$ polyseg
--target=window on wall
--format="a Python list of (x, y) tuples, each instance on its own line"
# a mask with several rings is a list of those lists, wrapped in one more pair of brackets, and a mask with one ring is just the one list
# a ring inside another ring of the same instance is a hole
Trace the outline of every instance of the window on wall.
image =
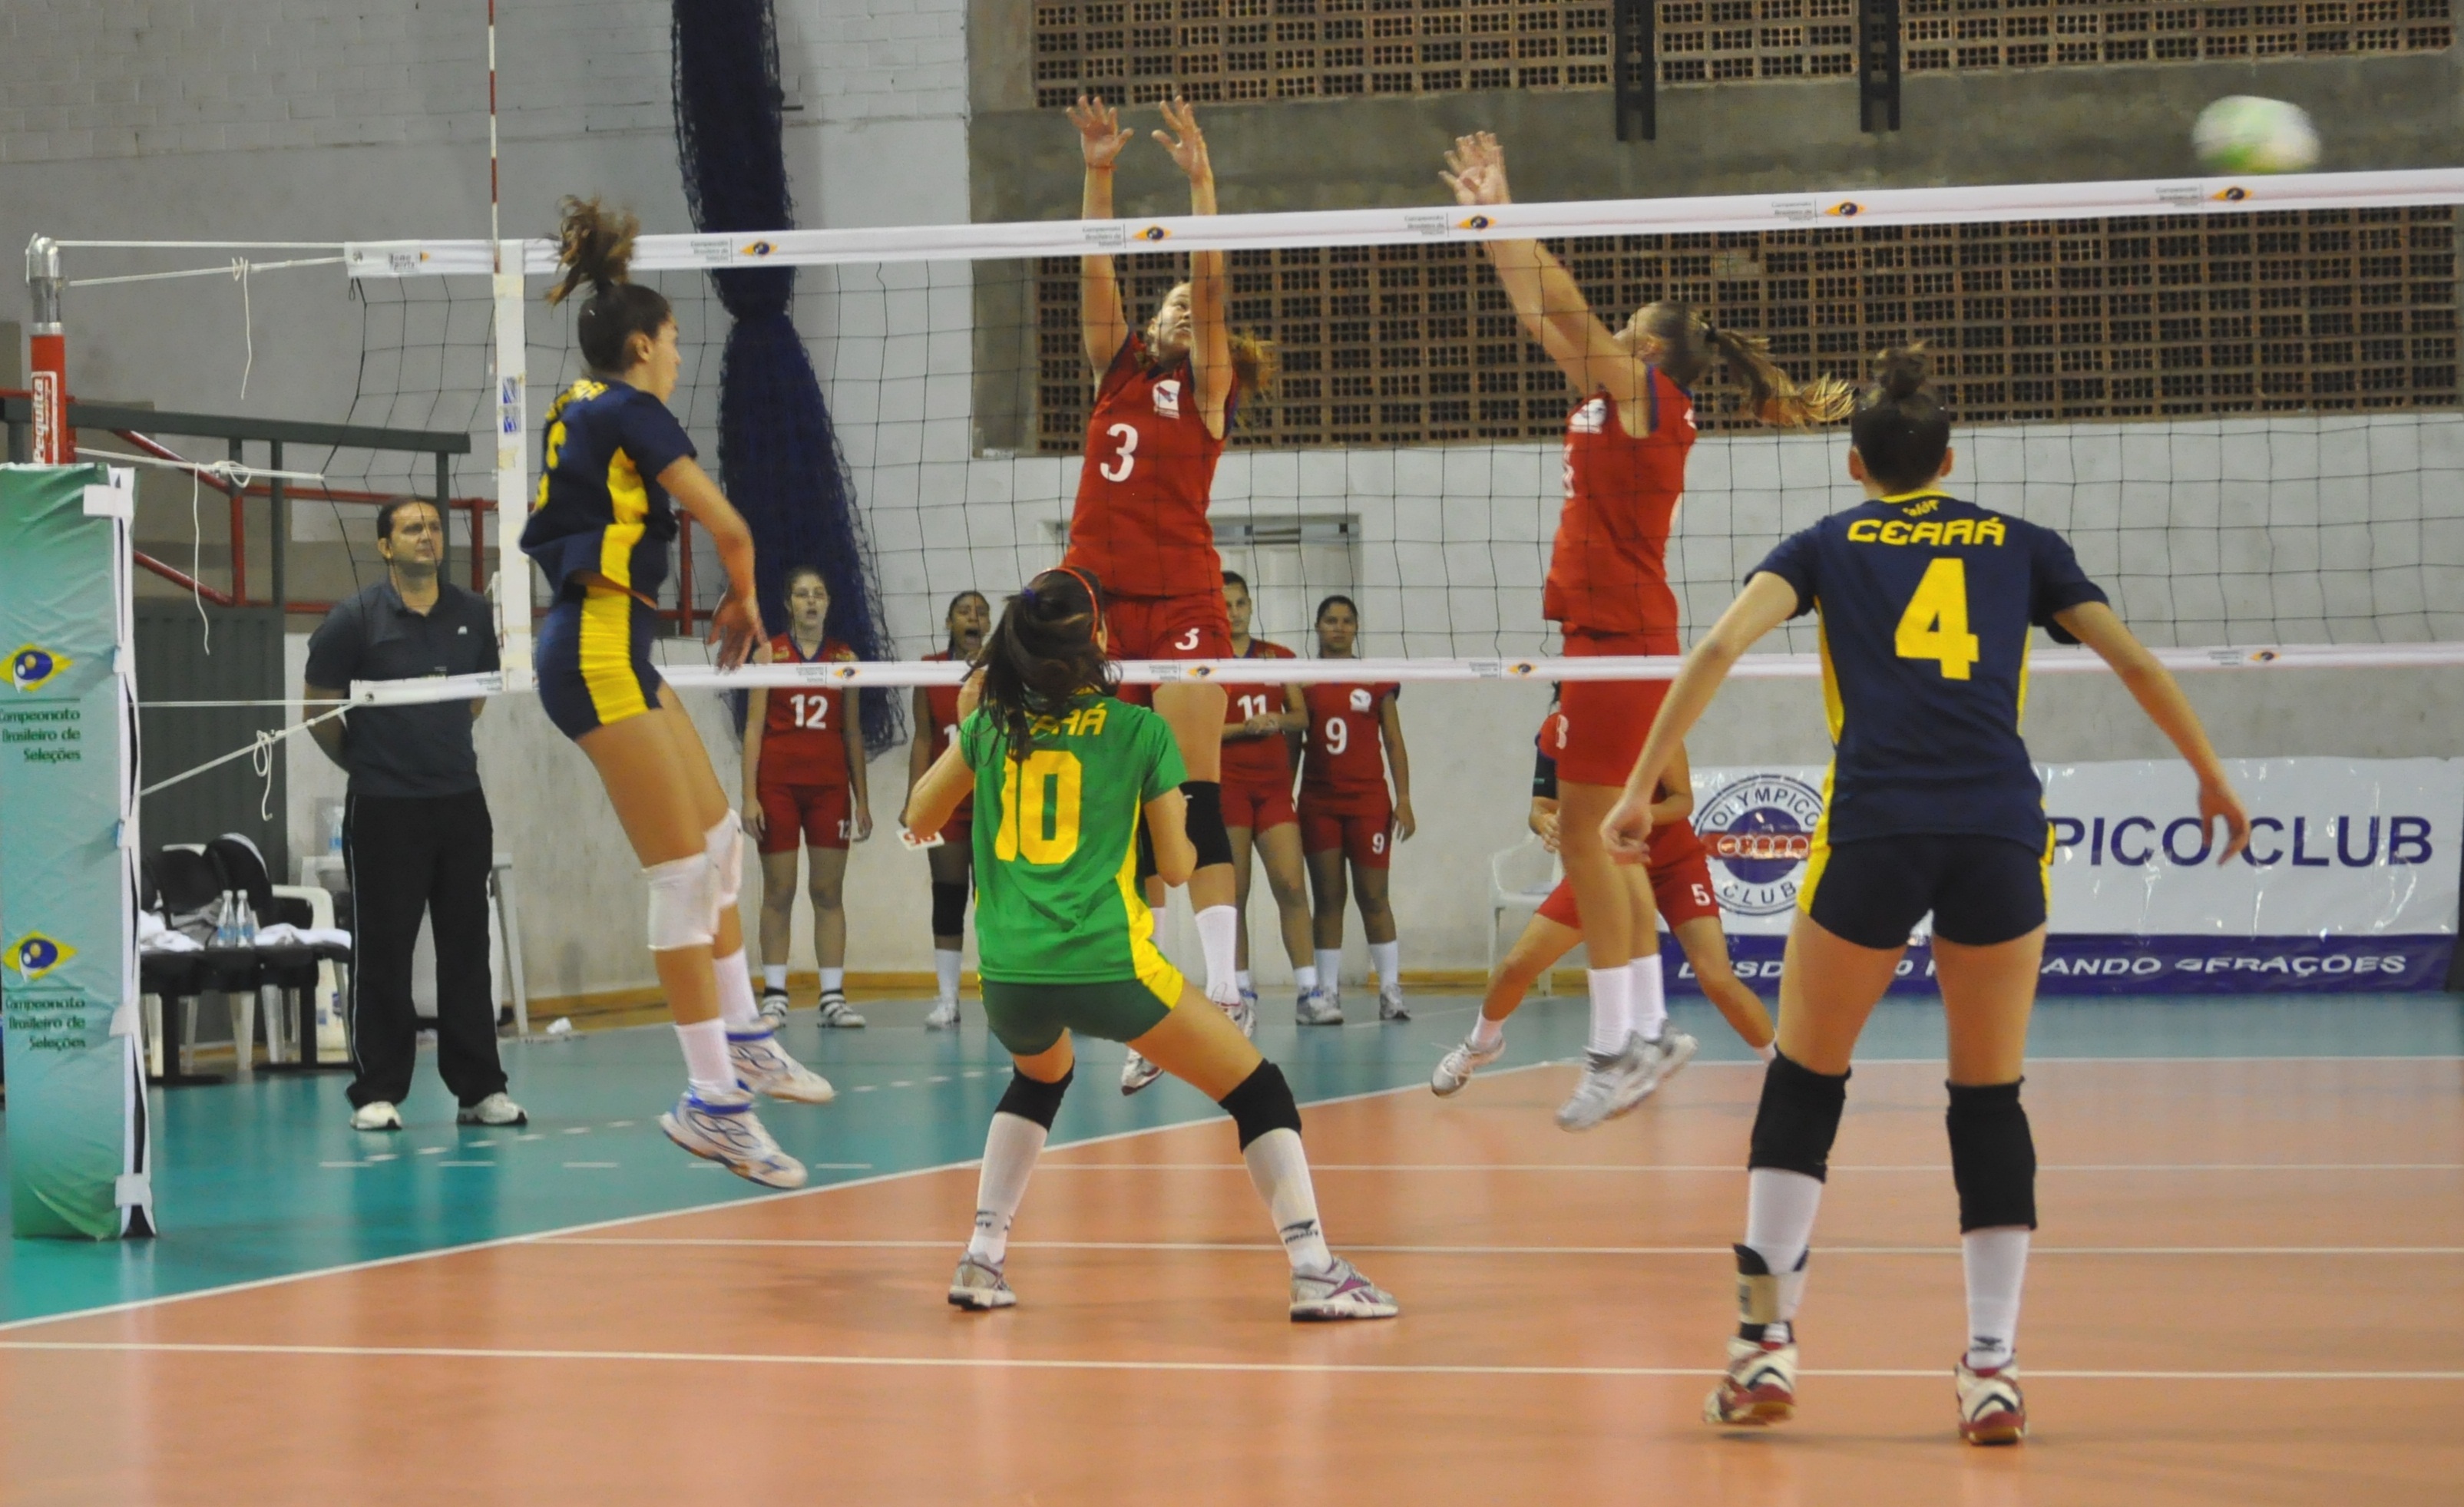
[[(1905, 227), (1859, 227), (1590, 238), (1550, 243), (1612, 325), (1654, 299), (1685, 299), (1726, 326), (1762, 335), (1793, 376), (1859, 375), (1874, 351), (1921, 339), (1934, 351), (1943, 389), (1964, 423), (2453, 406), (2458, 401), (2454, 209), (2437, 207)], [(1523, 331), (1477, 247), (1418, 244), (1369, 248), (1293, 248), (1232, 252), (1232, 321), (1277, 342), (1283, 373), (1271, 394), (1248, 403), (1234, 443), (1268, 447), (1372, 446), (1554, 438), (1575, 393)], [(1077, 260), (1047, 257), (1035, 266), (1039, 449), (1079, 451), (1094, 387), (1079, 335)], [(1133, 323), (1142, 324), (1184, 272), (1177, 257), (1121, 257), (1122, 285)], [(1749, 426), (1715, 379), (1698, 405), (1706, 428)]]
[[(1180, 96), (1200, 103), (1500, 90), (1608, 88), (1614, 28), (1606, 0), (1083, 0), (1036, 6), (1033, 66), (1039, 106), (1060, 109), (1085, 91), (1134, 105)], [(2453, 0), (2302, 0), (2276, 5), (2236, 0), (1903, 0), (1903, 62), (1913, 73), (2376, 55), (2445, 50), (2453, 44)], [(1855, 72), (1857, 0), (1657, 0), (1657, 58), (1664, 85), (1836, 76)]]

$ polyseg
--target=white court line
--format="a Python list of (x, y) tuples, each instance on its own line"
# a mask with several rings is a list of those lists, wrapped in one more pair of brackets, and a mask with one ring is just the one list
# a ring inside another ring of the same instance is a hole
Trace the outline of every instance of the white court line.
[[(2063, 1256), (2464, 1256), (2464, 1246), (2031, 1246), (2030, 1258)], [(573, 1236), (537, 1241), (549, 1246), (665, 1247), (832, 1250), (906, 1249), (944, 1250), (964, 1246), (961, 1239), (876, 1239)], [(1345, 1244), (1345, 1252), (1463, 1256), (1730, 1256), (1733, 1246), (1483, 1245)], [(1211, 1242), (1011, 1240), (1009, 1249), (1167, 1253), (1281, 1252), (1280, 1244), (1249, 1241)], [(1894, 1256), (1961, 1256), (1961, 1246), (1822, 1246), (1816, 1252), (1826, 1257)]]
[[(1748, 1168), (1739, 1164), (1551, 1164), (1507, 1163), (1414, 1164), (1311, 1162), (1311, 1172), (1419, 1172), (1442, 1173), (1539, 1172), (1603, 1174), (1744, 1174)], [(2464, 1170), (2464, 1163), (2219, 1164), (2075, 1164), (2039, 1166), (2039, 1173), (2101, 1173), (2447, 1171)], [(1196, 1171), (1246, 1172), (1244, 1165), (1208, 1162), (1072, 1162), (1048, 1159), (1038, 1163), (1038, 1171)], [(1830, 1173), (1948, 1173), (1952, 1168), (1947, 1164), (1831, 1165)]]
[[(1721, 1375), (1719, 1370), (1699, 1367), (1438, 1364), (1330, 1364), (1257, 1362), (752, 1353), (136, 1342), (0, 1341), (0, 1351), (336, 1358), (598, 1362), (936, 1369), (1504, 1377), (1648, 1378), (1701, 1378)], [(2464, 1381), (2464, 1370), (2271, 1371), (2076, 1369), (2028, 1369), (2028, 1380), (2358, 1382)], [(1939, 1367), (1806, 1369), (1801, 1376), (1828, 1379), (1940, 1381), (1947, 1373)]]
[[(542, 1241), (657, 1220), (832, 1192), (975, 1167), (982, 1160), (979, 1157), (792, 1190), (712, 1201), (525, 1234), (439, 1247), (92, 1307), (0, 1321), (0, 1333), (136, 1311), (209, 1298), (282, 1286), (324, 1277), (358, 1273), (476, 1252)], [(1068, 1142), (1055, 1149), (1105, 1144), (1210, 1123), (1206, 1118), (1189, 1119)], [(1424, 1082), (1307, 1101), (1309, 1105), (1331, 1105), (1426, 1090)], [(393, 1160), (394, 1153), (374, 1153), (368, 1161)], [(1527, 1069), (1519, 1067), (1492, 1070), (1492, 1077)], [(517, 1140), (545, 1139), (537, 1135), (523, 1135)], [(696, 1160), (693, 1167), (715, 1167)]]

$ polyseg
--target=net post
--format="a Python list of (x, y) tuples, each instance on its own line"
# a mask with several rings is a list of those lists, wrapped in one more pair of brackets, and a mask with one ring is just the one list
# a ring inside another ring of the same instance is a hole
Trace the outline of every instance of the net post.
[[(518, 533), (509, 521), (526, 515), (526, 346), (523, 241), (497, 241), (492, 288), (494, 296), (495, 416), (495, 502), (498, 520), (495, 586), (495, 607), (501, 666), (508, 689), (531, 685), (532, 613), (529, 572), (518, 549)], [(480, 548), (479, 532), (474, 528), (473, 549)]]
[(48, 236), (35, 235), (27, 247), (27, 277), (31, 305), (29, 357), (32, 402), (32, 463), (38, 465), (73, 465), (77, 443), (67, 420), (68, 393), (65, 364), (64, 291), (59, 246)]

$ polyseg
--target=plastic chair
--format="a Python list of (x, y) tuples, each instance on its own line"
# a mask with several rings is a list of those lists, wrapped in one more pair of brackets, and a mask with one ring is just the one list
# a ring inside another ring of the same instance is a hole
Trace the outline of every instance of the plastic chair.
[[(1508, 910), (1536, 911), (1563, 877), (1562, 862), (1533, 833), (1514, 846), (1493, 854), (1489, 863), (1491, 921), (1488, 930), (1488, 974), (1494, 978), (1499, 961), (1499, 932)], [(1538, 982), (1538, 992), (1546, 997), (1553, 993), (1551, 976), (1545, 971)]]

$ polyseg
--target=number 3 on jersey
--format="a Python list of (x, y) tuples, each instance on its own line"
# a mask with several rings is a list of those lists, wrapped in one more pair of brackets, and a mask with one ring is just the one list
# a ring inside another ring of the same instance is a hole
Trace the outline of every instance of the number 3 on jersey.
[(1139, 438), (1138, 430), (1133, 426), (1125, 423), (1117, 423), (1109, 426), (1107, 434), (1118, 442), (1118, 448), (1112, 459), (1100, 465), (1097, 471), (1107, 480), (1116, 483), (1125, 482), (1135, 469), (1134, 457)]
[(1045, 750), (1032, 753), (1022, 764), (1016, 760), (1004, 760), (1001, 819), (996, 836), (996, 859), (1007, 863), (1023, 856), (1030, 863), (1054, 864), (1067, 861), (1076, 851), (1080, 834), (1083, 767), (1075, 754), (1064, 750)]
[(1969, 680), (1971, 667), (1981, 656), (1978, 638), (1969, 631), (1968, 596), (1964, 561), (1956, 557), (1938, 557), (1931, 561), (1896, 627), (1895, 648), (1899, 658), (1937, 661), (1944, 679)]

